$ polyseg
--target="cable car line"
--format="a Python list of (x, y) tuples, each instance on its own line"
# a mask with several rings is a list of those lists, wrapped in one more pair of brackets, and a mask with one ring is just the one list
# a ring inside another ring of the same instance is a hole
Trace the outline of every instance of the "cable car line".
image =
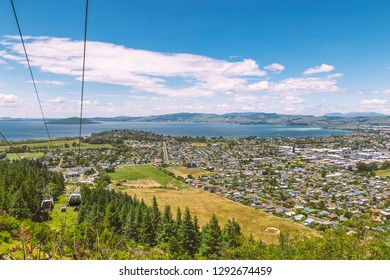
[(36, 95), (39, 105), (42, 117), (44, 123), (48, 138), (51, 149), (52, 148), (52, 144), (46, 120), (41, 103), (36, 84), (32, 70), (27, 52), (24, 41), (21, 29), (16, 11), (13, 1), (14, 0), (10, 0), (18, 29), (23, 48), (29, 70), (32, 80)]
[(22, 159), (18, 153), (16, 152), (14, 148), (2, 133), (0, 131), (0, 134), (1, 136), (8, 145), (13, 152), (17, 155), (20, 160), (22, 160)]
[(86, 0), (85, 22), (84, 27), (84, 40), (83, 59), (82, 78), (81, 92), (80, 109), (80, 116), (79, 135), (79, 144), (78, 159), (78, 163), (80, 162), (81, 152), (81, 138), (82, 130), (83, 110), (84, 88), (85, 80), (85, 69), (86, 55), (87, 35), (88, 12), (88, 0)]

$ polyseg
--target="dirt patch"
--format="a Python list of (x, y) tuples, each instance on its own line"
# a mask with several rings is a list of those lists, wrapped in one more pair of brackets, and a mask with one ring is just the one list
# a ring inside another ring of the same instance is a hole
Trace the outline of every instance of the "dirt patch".
[(280, 230), (276, 228), (272, 227), (267, 227), (265, 231), (268, 233), (273, 234), (280, 234)]
[(139, 179), (135, 180), (126, 180), (126, 182), (123, 182), (122, 185), (127, 187), (146, 188), (153, 188), (161, 186), (162, 185), (153, 180), (147, 179)]

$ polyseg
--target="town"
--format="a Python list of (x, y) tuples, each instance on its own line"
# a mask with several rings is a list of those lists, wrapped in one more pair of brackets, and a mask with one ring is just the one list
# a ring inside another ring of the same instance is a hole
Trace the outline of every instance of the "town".
[[(128, 166), (139, 166), (150, 165), (165, 172), (193, 188), (200, 188), (215, 194), (259, 210), (290, 219), (317, 230), (322, 230), (342, 226), (352, 234), (361, 230), (362, 225), (383, 232), (388, 232), (390, 216), (390, 133), (379, 131), (369, 133), (365, 131), (323, 138), (260, 138), (256, 137), (242, 138), (188, 138), (157, 135), (151, 133), (135, 131), (110, 131), (88, 137), (83, 142), (104, 144), (100, 149), (82, 149), (79, 161), (76, 150), (59, 150), (45, 153), (45, 161), (54, 171), (61, 171), (68, 182), (77, 183), (93, 184), (96, 178)], [(175, 166), (203, 171), (200, 176), (176, 174), (167, 170)]]

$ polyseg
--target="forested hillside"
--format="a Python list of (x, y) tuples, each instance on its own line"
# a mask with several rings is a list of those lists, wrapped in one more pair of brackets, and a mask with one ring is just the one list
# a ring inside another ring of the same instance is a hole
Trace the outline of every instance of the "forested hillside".
[(19, 219), (24, 219), (28, 218), (33, 219), (39, 218), (35, 216), (38, 212), (42, 199), (46, 197), (53, 197), (55, 200), (63, 191), (65, 185), (61, 174), (49, 171), (45, 165), (40, 160), (23, 160), (19, 161), (0, 161), (0, 209), (7, 212), (12, 216)]

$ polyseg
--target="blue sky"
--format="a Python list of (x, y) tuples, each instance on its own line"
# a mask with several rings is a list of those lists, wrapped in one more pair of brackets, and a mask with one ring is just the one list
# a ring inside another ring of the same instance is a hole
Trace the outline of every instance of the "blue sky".
[[(390, 1), (371, 0), (322, 1), (308, 0), (268, 0), (160, 1), (90, 0), (85, 89), (85, 116), (136, 116), (182, 112), (224, 113), (231, 112), (267, 112), (322, 115), (329, 112), (373, 111), (390, 114), (390, 7)], [(44, 112), (47, 117), (66, 117), (78, 115), (81, 86), (82, 46), (85, 2), (80, 0), (54, 1), (34, 0), (14, 0), (36, 81)], [(10, 1), (0, 1), (0, 117), (40, 117), (40, 113), (20, 42)]]

